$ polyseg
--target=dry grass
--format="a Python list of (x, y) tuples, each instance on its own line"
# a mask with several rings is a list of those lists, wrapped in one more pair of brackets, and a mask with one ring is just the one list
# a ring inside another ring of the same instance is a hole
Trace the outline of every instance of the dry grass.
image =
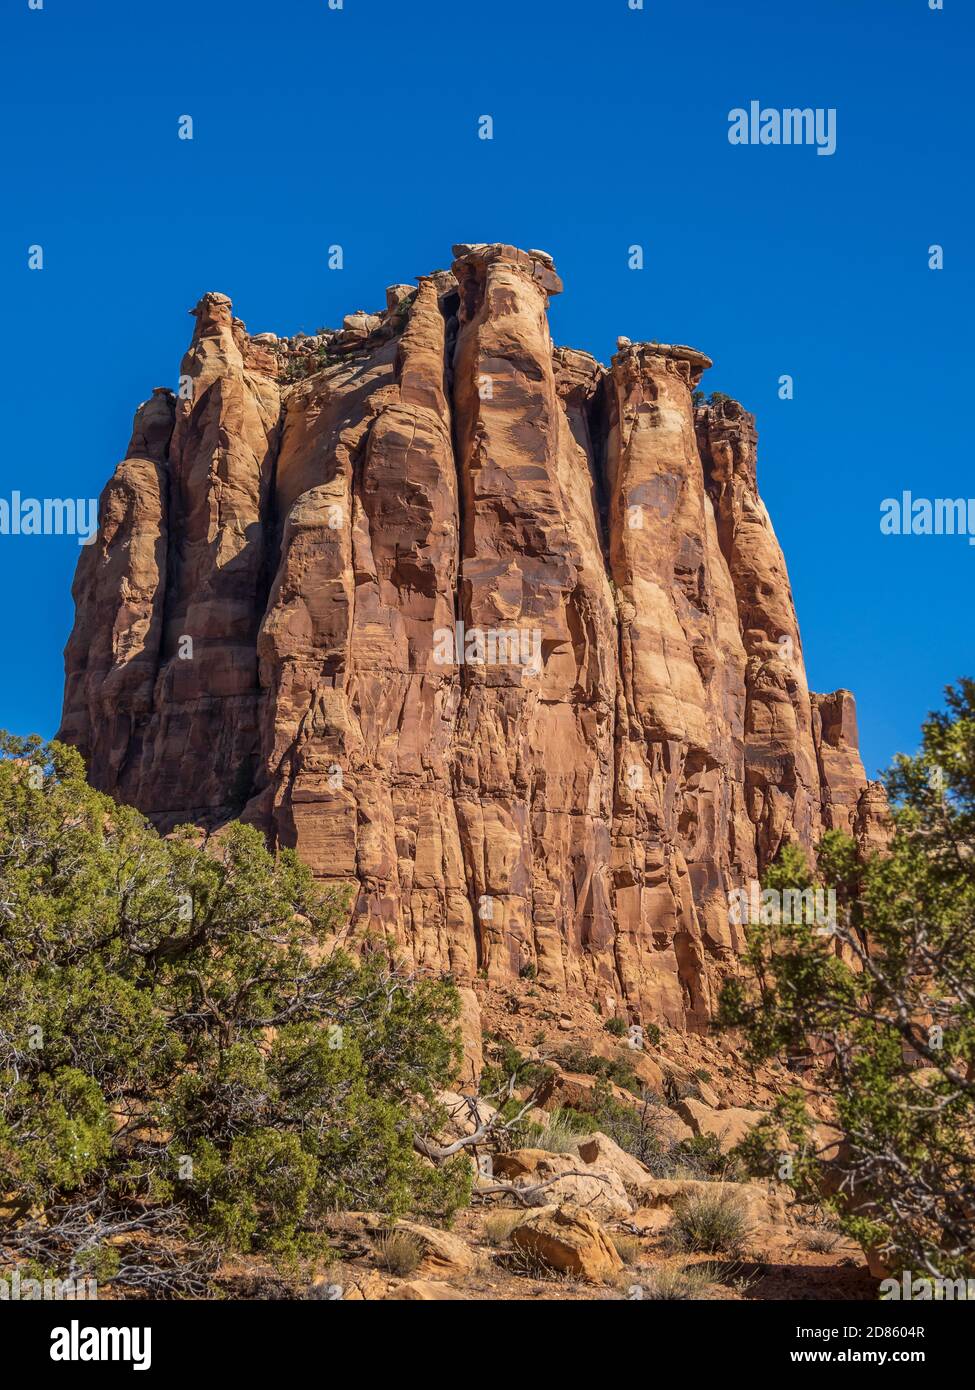
[(561, 1111), (554, 1111), (545, 1125), (531, 1126), (527, 1132), (527, 1146), (558, 1154), (574, 1152), (581, 1139), (585, 1137), (576, 1124)]
[(508, 1273), (525, 1278), (548, 1282), (567, 1283), (576, 1282), (575, 1277), (569, 1273), (557, 1270), (545, 1262), (536, 1252), (515, 1247), (500, 1257), (499, 1262)]
[(744, 1273), (742, 1261), (725, 1262), (715, 1261), (704, 1261), (692, 1267), (713, 1285), (722, 1284), (743, 1296), (757, 1281), (757, 1275)]
[(711, 1265), (680, 1267), (660, 1266), (642, 1275), (638, 1281), (629, 1276), (630, 1288), (627, 1295), (632, 1299), (655, 1301), (705, 1301), (714, 1298)]
[(608, 1232), (609, 1237), (623, 1263), (628, 1266), (637, 1263), (642, 1253), (642, 1246), (638, 1237), (629, 1233), (617, 1232)]
[(810, 1251), (818, 1253), (831, 1253), (840, 1242), (840, 1233), (827, 1229), (818, 1229), (810, 1232), (805, 1236), (804, 1245)]
[(669, 1234), (675, 1245), (686, 1250), (713, 1253), (739, 1254), (749, 1232), (748, 1220), (739, 1202), (732, 1194), (716, 1191), (695, 1194), (676, 1206)]
[(408, 1233), (394, 1230), (376, 1239), (377, 1260), (390, 1273), (400, 1277), (404, 1277), (414, 1273), (418, 1268), (423, 1258), (423, 1249), (419, 1242)]
[(513, 1231), (524, 1219), (525, 1215), (523, 1211), (498, 1210), (486, 1214), (482, 1222), (482, 1229), (484, 1237), (488, 1243), (494, 1246), (501, 1246), (507, 1243)]

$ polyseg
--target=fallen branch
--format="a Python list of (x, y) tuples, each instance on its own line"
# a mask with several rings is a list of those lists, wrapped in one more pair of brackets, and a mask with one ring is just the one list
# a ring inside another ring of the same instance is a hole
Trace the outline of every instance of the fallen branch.
[[(504, 1134), (515, 1128), (535, 1104), (542, 1087), (536, 1087), (519, 1111), (510, 1120), (502, 1120), (500, 1105), (487, 1120), (481, 1120), (476, 1097), (465, 1097), (469, 1116), (478, 1125), (474, 1133), (460, 1138), (446, 1145), (439, 1145), (429, 1137), (413, 1134), (413, 1148), (433, 1162), (442, 1162), (468, 1148), (475, 1148), (492, 1136)], [(513, 1074), (507, 1083), (505, 1099), (510, 1099), (514, 1091), (515, 1078)]]
[[(511, 1182), (498, 1181), (489, 1187), (478, 1186), (472, 1192), (472, 1200), (494, 1196), (507, 1195), (514, 1196), (525, 1208), (537, 1205), (535, 1199), (544, 1190), (565, 1178), (574, 1177), (590, 1178), (607, 1183), (612, 1180), (607, 1176), (587, 1170), (570, 1170), (538, 1183), (528, 1186), (519, 1186)], [(591, 1205), (591, 1201), (582, 1205)]]

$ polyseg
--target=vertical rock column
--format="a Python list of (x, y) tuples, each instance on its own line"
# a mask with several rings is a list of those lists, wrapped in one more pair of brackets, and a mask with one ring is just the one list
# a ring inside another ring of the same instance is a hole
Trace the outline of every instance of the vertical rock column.
[(279, 393), (273, 378), (246, 366), (242, 349), (247, 340), (243, 325), (234, 319), (229, 298), (210, 292), (193, 309), (197, 327), (181, 368), (181, 392), (170, 450), (170, 536), (165, 626), (152, 720), (138, 774), (137, 801), (164, 827), (189, 819), (213, 822), (241, 812), (258, 766), (260, 693), (254, 644), (266, 593), (264, 524), (277, 432)]
[(610, 559), (619, 615), (620, 677), (618, 700), (614, 886), (619, 970), (627, 1000), (653, 1017), (704, 1025), (711, 1003), (706, 954), (727, 954), (734, 946), (728, 922), (727, 889), (753, 864), (741, 788), (744, 657), (729, 577), (718, 544), (694, 433), (691, 390), (710, 361), (692, 348), (627, 343), (613, 359), (609, 393), (606, 462), (609, 497)]
[(355, 622), (352, 634), (349, 699), (360, 742), (356, 775), (359, 810), (358, 864), (367, 919), (394, 921), (397, 935), (421, 969), (451, 970), (460, 982), (472, 980), (477, 968), (473, 918), (451, 790), (451, 742), (459, 694), (458, 669), (447, 646), (455, 631), (459, 533), (457, 481), (445, 380), (445, 319), (440, 307), (438, 278), (421, 278), (396, 355), (397, 388), (370, 427), (355, 495), (352, 538), (355, 576)]
[(756, 435), (754, 418), (731, 400), (697, 410), (696, 425), (710, 493), (716, 514), (719, 539), (733, 581), (741, 631), (747, 657), (745, 739), (746, 788), (749, 815), (755, 827), (759, 869), (766, 867), (787, 840), (813, 845), (821, 832), (820, 775), (813, 734), (813, 718), (798, 626), (784, 558), (756, 484)]
[[(597, 407), (606, 370), (587, 354), (559, 348), (554, 352), (555, 386), (561, 410), (558, 422), (557, 475), (562, 493), (566, 530), (578, 545), (576, 585), (568, 599), (567, 616), (576, 663), (576, 679), (563, 693), (560, 720), (569, 726), (576, 757), (580, 743), (589, 750), (585, 764), (586, 787), (561, 765), (557, 750), (563, 734), (555, 724), (544, 781), (546, 806), (536, 804), (533, 822), (536, 860), (541, 852), (549, 871), (563, 961), (562, 972), (554, 978), (561, 988), (600, 998), (600, 1007), (614, 1013), (620, 993), (614, 951), (615, 927), (612, 914), (611, 829), (613, 816), (615, 701), (618, 671), (615, 600), (606, 564), (606, 538), (602, 515), (601, 450)], [(542, 897), (536, 872), (535, 909)], [(555, 843), (555, 853), (545, 848), (550, 839)]]
[(169, 498), (167, 462), (175, 415), (175, 397), (167, 388), (157, 388), (150, 399), (137, 409), (128, 451), (104, 490), (99, 505), (98, 532), (92, 543), (82, 550), (72, 590), (78, 617), (65, 651), (66, 680), (60, 739), (78, 747), (87, 761), (93, 786), (127, 800), (137, 801), (143, 734), (151, 712), (162, 629), (167, 560)]
[(392, 293), (402, 336), (368, 341), (288, 393), (276, 491), (277, 511), (283, 522), (280, 563), (260, 637), (262, 680), (268, 691), (265, 731), (265, 785), (253, 812), (268, 819), (279, 843), (293, 845), (318, 874), (357, 882), (352, 924), (360, 939), (391, 945), (394, 954), (431, 973), (451, 972), (460, 989), (467, 1081), (480, 1071), (480, 1021), (472, 984), (478, 966), (473, 914), (452, 794), (452, 735), (459, 699), (459, 669), (441, 640), (454, 638), (459, 530), (457, 480), (445, 379), (445, 322), (439, 299), (445, 277), (423, 277), (411, 303), (399, 286)]
[(487, 654), (463, 661), (455, 753), (455, 798), (472, 898), (478, 907), (479, 956), (489, 978), (500, 982), (530, 968), (556, 989), (614, 980), (608, 870), (612, 772), (613, 615), (601, 555), (587, 454), (574, 437), (557, 394), (546, 312), (548, 297), (562, 288), (548, 256), (498, 245), (455, 248), (460, 303), (453, 386), (456, 448), (461, 480), (462, 546), (460, 613), (468, 638), (484, 637)]
[(319, 875), (359, 881), (354, 923), (361, 934), (392, 938), (420, 967), (471, 979), (477, 968), (471, 907), (451, 795), (450, 746), (458, 695), (458, 667), (442, 654), (437, 634), (454, 634), (458, 541), (457, 481), (445, 384), (445, 326), (436, 278), (421, 280), (400, 338), (369, 344), (292, 389), (287, 398), (276, 488), (277, 511), (283, 522), (280, 562), (260, 637), (262, 683), (267, 687), (264, 788), (251, 813), (272, 823), (278, 843), (295, 846)]
[[(295, 848), (318, 876), (351, 879), (358, 873), (359, 805), (356, 793), (360, 738), (347, 696), (355, 596), (353, 561), (354, 474), (360, 467), (368, 432), (383, 402), (395, 396), (395, 345), (389, 343), (365, 363), (356, 355), (291, 387), (285, 394), (280, 448), (275, 478), (274, 509), (280, 534), (278, 564), (258, 638), (261, 684), (266, 693), (262, 741), (263, 765), (256, 798), (247, 815), (270, 827), (275, 843)], [(370, 813), (364, 808), (364, 826), (367, 833)]]

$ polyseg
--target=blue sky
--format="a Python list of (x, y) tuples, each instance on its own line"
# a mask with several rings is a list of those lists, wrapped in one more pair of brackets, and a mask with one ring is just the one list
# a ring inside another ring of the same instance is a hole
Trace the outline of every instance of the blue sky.
[[(920, 497), (975, 496), (966, 397), (972, 314), (971, 56), (975, 25), (968, 0), (947, 0), (941, 13), (919, 0), (649, 0), (636, 12), (623, 0), (495, 0), (483, 6), (420, 0), (349, 0), (336, 12), (323, 0), (45, 0), (41, 11), (7, 0), (0, 24), (0, 106), (6, 212), (0, 232), (2, 451), (0, 496), (96, 496), (126, 447), (134, 408), (157, 385), (174, 385), (193, 322), (186, 312), (206, 289), (227, 292), (250, 330), (288, 333), (336, 324), (347, 311), (382, 306), (384, 286), (449, 264), (451, 242), (501, 240), (552, 252), (567, 288), (551, 309), (554, 338), (608, 359), (618, 335), (693, 343), (715, 358), (703, 385), (732, 394), (758, 415), (760, 485), (790, 563), (811, 686), (855, 690), (868, 772), (915, 745), (919, 721), (951, 679), (974, 670), (970, 612), (975, 551), (962, 537), (880, 536), (880, 501), (907, 488)], [(0, 537), (0, 727), (51, 734), (58, 724), (77, 544), (73, 537)], [(838, 150), (827, 158), (808, 147), (736, 147), (728, 143), (728, 112), (757, 99), (766, 107), (835, 107)], [(944, 245), (945, 270), (928, 270), (928, 245)], [(628, 270), (627, 247), (645, 246), (645, 270)], [(44, 246), (44, 270), (27, 270), (27, 246)], [(342, 244), (346, 268), (327, 270), (327, 247)], [(480, 115), (494, 116), (494, 141), (476, 138)], [(795, 400), (777, 399), (781, 374), (795, 377)], [(177, 139), (179, 116), (193, 116), (194, 140)]]

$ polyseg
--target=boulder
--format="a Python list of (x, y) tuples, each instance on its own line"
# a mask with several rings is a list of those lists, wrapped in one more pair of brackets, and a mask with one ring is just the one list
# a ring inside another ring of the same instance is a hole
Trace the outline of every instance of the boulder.
[(675, 1109), (678, 1116), (685, 1120), (695, 1135), (712, 1135), (717, 1138), (721, 1152), (727, 1154), (740, 1143), (756, 1125), (767, 1118), (767, 1112), (737, 1107), (718, 1109), (693, 1098), (687, 1098), (677, 1102)]
[(673, 1210), (668, 1206), (647, 1208), (638, 1208), (626, 1222), (626, 1227), (632, 1227), (636, 1233), (650, 1235), (656, 1234), (670, 1226), (673, 1216)]
[(416, 286), (404, 283), (398, 283), (386, 287), (386, 297), (387, 311), (392, 311), (404, 300), (416, 291)]
[(664, 1091), (664, 1073), (659, 1064), (646, 1052), (638, 1048), (628, 1048), (625, 1054), (627, 1061), (647, 1092), (660, 1097)]
[(313, 1295), (328, 1301), (332, 1301), (336, 1287), (342, 1287), (341, 1301), (383, 1301), (390, 1283), (376, 1272), (368, 1272), (357, 1276), (343, 1284), (334, 1283), (323, 1287), (320, 1283), (313, 1287)]
[(556, 1207), (550, 1207), (528, 1218), (512, 1232), (511, 1240), (514, 1247), (532, 1256), (548, 1267), (591, 1283), (605, 1283), (623, 1270), (623, 1263), (614, 1246), (591, 1212), (569, 1203), (564, 1203)]
[(695, 1131), (672, 1109), (662, 1105), (653, 1107), (649, 1113), (648, 1119), (662, 1144), (666, 1148), (693, 1137)]
[(472, 1136), (481, 1124), (487, 1122), (496, 1112), (496, 1108), (483, 1099), (469, 1097), (450, 1090), (437, 1093), (436, 1099), (447, 1111), (447, 1123), (443, 1132), (437, 1136), (439, 1142), (445, 1143), (453, 1142), (456, 1138)]
[(652, 1178), (649, 1170), (634, 1157), (621, 1148), (616, 1142), (600, 1131), (595, 1131), (579, 1141), (576, 1151), (584, 1163), (602, 1172), (611, 1172), (617, 1174), (626, 1189), (642, 1189)]

